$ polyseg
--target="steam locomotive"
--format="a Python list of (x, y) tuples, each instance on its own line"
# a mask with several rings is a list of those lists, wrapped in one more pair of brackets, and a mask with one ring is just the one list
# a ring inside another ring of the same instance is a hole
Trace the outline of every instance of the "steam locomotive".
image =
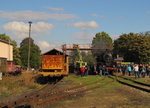
[(97, 55), (96, 62), (97, 60), (97, 65), (99, 65), (112, 66), (113, 64), (113, 56), (111, 51), (107, 49), (106, 50), (102, 52), (98, 57)]

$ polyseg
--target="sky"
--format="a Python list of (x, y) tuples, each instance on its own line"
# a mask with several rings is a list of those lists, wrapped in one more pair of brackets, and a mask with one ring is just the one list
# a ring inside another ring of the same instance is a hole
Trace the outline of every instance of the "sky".
[(104, 31), (109, 34), (112, 39), (117, 39), (120, 35), (124, 33), (128, 33), (132, 32), (137, 33), (148, 31), (150, 31), (150, 0), (1, 0), (0, 7), (0, 34), (4, 33), (9, 36), (12, 40), (16, 40), (19, 45), (24, 38), (29, 37), (29, 21), (32, 21), (31, 28), (31, 36), (37, 45), (41, 48), (42, 52), (49, 50), (52, 48), (56, 48), (63, 44), (73, 44), (71, 43), (82, 44), (91, 43), (93, 38), (96, 33)]

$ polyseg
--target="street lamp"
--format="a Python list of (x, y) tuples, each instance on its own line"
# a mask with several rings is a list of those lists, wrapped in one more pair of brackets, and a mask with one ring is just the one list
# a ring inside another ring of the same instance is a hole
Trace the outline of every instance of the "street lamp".
[(27, 22), (29, 23), (29, 41), (28, 54), (28, 70), (27, 68), (28, 72), (30, 69), (30, 43), (31, 37), (30, 39), (31, 27), (32, 22), (31, 21)]

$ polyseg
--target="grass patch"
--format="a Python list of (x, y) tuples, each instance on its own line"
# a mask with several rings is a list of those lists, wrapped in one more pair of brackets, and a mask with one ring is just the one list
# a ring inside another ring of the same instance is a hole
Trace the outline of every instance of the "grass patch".
[[(91, 75), (83, 77), (72, 74), (70, 75), (69, 76), (65, 78), (65, 80), (69, 80), (73, 81), (73, 85), (72, 83), (71, 88), (72, 86), (76, 86), (90, 83), (98, 81), (100, 82), (87, 86), (85, 87), (87, 88), (92, 88), (90, 87), (100, 86), (107, 83), (111, 81), (113, 81), (113, 79), (111, 79), (106, 76), (107, 77), (103, 76), (101, 77), (98, 75)], [(100, 91), (98, 90), (101, 89), (110, 89), (116, 87), (122, 86), (122, 84), (120, 84), (114, 81), (114, 82), (108, 85), (101, 87), (98, 89), (92, 90), (93, 91)]]
[(45, 85), (42, 85), (35, 83), (35, 78), (34, 80), (35, 74), (29, 73), (24, 73), (18, 76), (3, 76), (3, 80), (0, 81), (0, 89), (1, 87), (0, 92), (0, 97), (4, 97), (12, 95), (17, 95), (21, 93), (27, 92), (32, 90), (35, 89), (41, 88), (41, 87)]
[(142, 83), (150, 84), (150, 78), (149, 77), (141, 78), (137, 78), (136, 80), (134, 76), (123, 76), (123, 77), (131, 79)]
[(65, 77), (66, 80), (70, 80), (77, 83), (83, 83), (83, 84), (97, 81), (102, 79), (105, 77), (101, 77), (97, 75), (93, 75), (85, 76), (83, 77), (72, 74), (67, 77)]

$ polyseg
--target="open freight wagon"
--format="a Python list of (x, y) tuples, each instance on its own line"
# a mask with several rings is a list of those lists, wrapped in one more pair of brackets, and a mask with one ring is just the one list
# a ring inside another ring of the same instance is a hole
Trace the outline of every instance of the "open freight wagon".
[(57, 76), (64, 76), (68, 75), (69, 70), (68, 67), (68, 55), (67, 55), (62, 52), (55, 49), (53, 49), (47, 52), (42, 55), (42, 61), (41, 72), (37, 73), (43, 76), (48, 76), (52, 77)]

